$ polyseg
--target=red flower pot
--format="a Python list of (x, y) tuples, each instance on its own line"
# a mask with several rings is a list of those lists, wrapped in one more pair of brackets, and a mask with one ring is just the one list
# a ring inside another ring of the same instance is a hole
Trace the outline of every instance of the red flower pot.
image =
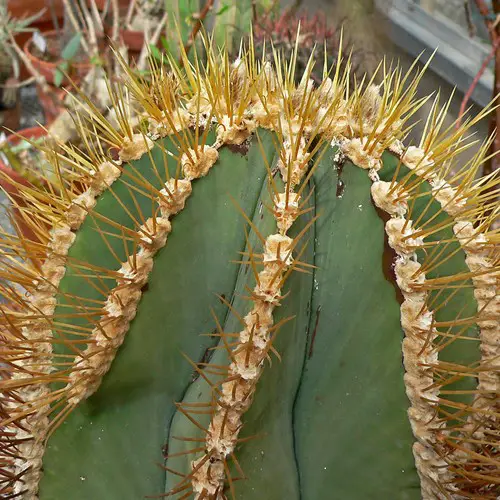
[[(7, 129), (14, 130), (19, 129), (19, 124), (21, 113), (21, 102), (19, 97), (19, 93), (17, 91), (15, 102), (12, 107), (6, 108), (0, 104), (0, 131), (3, 127)], [(0, 95), (2, 94), (2, 90), (0, 90)]]
[(119, 33), (125, 44), (131, 53), (131, 55), (139, 54), (141, 52), (144, 42), (144, 32), (138, 31), (133, 31), (124, 29), (120, 29)]
[[(24, 51), (36, 70), (43, 76), (49, 84), (53, 84), (57, 67), (64, 61), (62, 59), (55, 62), (44, 61), (33, 54), (33, 41), (31, 37), (24, 45)], [(70, 75), (74, 80), (82, 77), (90, 70), (92, 66), (90, 62), (85, 62), (81, 63), (75, 63), (71, 64)], [(44, 32), (43, 35), (50, 45), (50, 40), (54, 41), (59, 37), (59, 33), (55, 30), (52, 31)], [(68, 84), (69, 82), (65, 78), (62, 84)]]
[[(8, 12), (12, 17), (21, 19), (32, 16), (45, 9), (45, 12), (30, 26), (42, 32), (50, 31), (54, 29), (54, 16), (61, 27), (63, 16), (63, 4), (62, 0), (7, 0), (7, 8)], [(30, 32), (20, 33), (15, 35), (15, 39), (19, 46), (23, 47), (32, 36)], [(30, 74), (21, 61), (21, 72), (20, 79), (23, 80), (29, 78)]]

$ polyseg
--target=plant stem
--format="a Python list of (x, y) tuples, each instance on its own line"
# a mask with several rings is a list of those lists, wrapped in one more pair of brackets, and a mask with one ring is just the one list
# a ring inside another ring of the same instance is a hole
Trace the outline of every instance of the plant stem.
[[(83, 18), (84, 26), (86, 26), (86, 30), (84, 31), (84, 36), (86, 31), (88, 37), (89, 45), (90, 57), (95, 57), (99, 55), (98, 43), (95, 23), (86, 4), (86, 1), (80, 1), (76, 7), (80, 12)], [(95, 0), (91, 0), (92, 2)]]
[[(65, 13), (75, 32), (81, 31), (81, 27), (80, 27), (72, 9), (71, 5), (69, 4), (69, 0), (62, 0), (63, 2)], [(90, 53), (89, 48), (87, 42), (83, 36), (81, 40), (81, 45), (90, 58)]]
[[(495, 71), (493, 93), (493, 99), (497, 99), (500, 92), (500, 51), (496, 42), (500, 39), (500, 32), (498, 24), (495, 20), (495, 23), (491, 23), (492, 28), (491, 35), (493, 43), (497, 45), (495, 59)], [(497, 170), (499, 166), (498, 152), (500, 151), (500, 136), (497, 132), (490, 151), (491, 154), (495, 154), (489, 161), (485, 163), (483, 170), (483, 175), (487, 175)], [(500, 124), (500, 110), (497, 108), (490, 123), (490, 134), (497, 130), (498, 124)], [(495, 16), (500, 16), (500, 0), (493, 0), (492, 5)]]
[(149, 49), (150, 45), (157, 45), (159, 39), (163, 28), (168, 18), (168, 12), (165, 12), (162, 18), (156, 27), (150, 39), (149, 36), (149, 29), (145, 31), (144, 44), (141, 51), (137, 65), (138, 70), (145, 70), (146, 68), (147, 55), (148, 55), (150, 51)]
[[(183, 46), (187, 56), (191, 47), (192, 46), (205, 18), (213, 7), (214, 0), (207, 0), (205, 4), (203, 9), (198, 13), (196, 21), (194, 25), (187, 41), (185, 45)], [(181, 58), (180, 63), (182, 67), (183, 62)]]
[(125, 27), (129, 28), (132, 16), (133, 11), (136, 5), (136, 0), (131, 0), (129, 4), (129, 5), (125, 19)]
[(118, 0), (111, 0), (112, 20), (112, 25), (111, 42), (116, 43), (118, 39), (119, 29), (119, 9)]
[[(498, 24), (492, 21), (490, 17), (491, 12), (484, 0), (474, 0), (479, 11), (482, 16), (489, 33), (495, 59), (495, 71), (493, 91), (493, 100), (497, 99), (500, 89), (500, 53), (498, 41), (500, 34)], [(500, 139), (499, 134), (495, 134), (495, 138), (491, 146), (490, 152), (490, 158), (484, 163), (483, 170), (483, 175), (487, 175), (498, 169), (499, 165), (498, 154), (500, 150)], [(492, 116), (490, 123), (490, 134), (495, 132), (498, 123), (500, 123), (500, 110), (497, 108)], [(493, 13), (497, 16), (500, 15), (500, 0), (492, 0)]]
[(466, 107), (478, 83), (485, 71), (491, 61), (495, 55), (497, 50), (500, 45), (500, 37), (497, 37), (492, 47), (490, 52), (483, 62), (462, 100), (459, 112), (459, 115), (455, 125), (457, 130), (460, 128), (463, 116), (466, 111)]

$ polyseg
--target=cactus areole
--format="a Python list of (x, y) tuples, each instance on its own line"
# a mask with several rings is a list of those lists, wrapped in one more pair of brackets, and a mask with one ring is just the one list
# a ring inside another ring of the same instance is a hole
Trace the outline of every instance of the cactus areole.
[[(126, 84), (110, 88), (114, 119), (107, 121), (83, 94), (75, 117), (84, 147), (53, 145), (44, 150), (56, 170), (67, 169), (57, 193), (22, 187), (26, 203), (18, 208), (38, 238), (30, 242), (2, 232), (2, 322), (1, 477), (1, 498), (53, 500), (134, 500), (146, 497), (188, 499), (495, 499), (500, 492), (499, 293), (499, 232), (492, 226), (498, 215), (499, 176), (477, 177), (492, 138), (479, 145), (468, 139), (470, 129), (482, 116), (471, 118), (458, 128), (443, 126), (448, 104), (432, 103), (420, 144), (404, 145), (413, 115), (426, 100), (415, 97), (424, 70), (404, 74), (398, 69), (378, 75), (378, 83), (349, 85), (349, 68), (337, 62), (318, 84), (311, 80), (314, 55), (300, 79), (295, 74), (295, 60), (284, 61), (277, 52), (273, 63), (255, 60), (252, 44), (234, 63), (207, 41), (204, 59), (152, 66), (150, 79), (144, 80), (122, 63)], [(474, 145), (476, 153), (462, 163), (460, 153)], [(74, 182), (86, 188), (75, 195)]]

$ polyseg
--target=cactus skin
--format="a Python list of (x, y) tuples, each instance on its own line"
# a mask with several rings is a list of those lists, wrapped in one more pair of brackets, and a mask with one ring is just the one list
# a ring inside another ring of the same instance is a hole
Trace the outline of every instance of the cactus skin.
[[(52, 206), (29, 214), (47, 246), (5, 238), (3, 257), (13, 282), (26, 286), (32, 297), (24, 300), (6, 286), (3, 294), (22, 305), (22, 311), (3, 310), (12, 380), (2, 381), (2, 424), (8, 430), (1, 439), (5, 494), (40, 500), (103, 498), (133, 499), (162, 493), (177, 498), (329, 498), (333, 493), (350, 498), (495, 498), (500, 470), (494, 437), (498, 430), (497, 334), (498, 330), (498, 235), (489, 229), (499, 209), (491, 192), (498, 192), (498, 175), (473, 182), (489, 142), (484, 144), (470, 166), (448, 176), (457, 187), (442, 184), (473, 120), (455, 132), (440, 137), (442, 111), (435, 102), (420, 149), (402, 147), (404, 123), (422, 102), (413, 100), (419, 75), (403, 90), (405, 79), (397, 72), (385, 76), (381, 89), (356, 87), (346, 99), (347, 74), (336, 73), (315, 89), (309, 83), (312, 61), (297, 88), (292, 65), (259, 66), (249, 53), (232, 66), (209, 47), (204, 77), (184, 57), (185, 75), (172, 63), (173, 76), (154, 68), (151, 87), (131, 76), (127, 85), (149, 122), (150, 133), (132, 131), (123, 112), (117, 130), (93, 109), (80, 115), (81, 134), (90, 142), (94, 134), (117, 150), (120, 163), (96, 147), (86, 156), (69, 148), (52, 154), (53, 161), (71, 161), (90, 190), (76, 198), (69, 192), (51, 196)], [(473, 238), (459, 241), (467, 220), (474, 221)], [(266, 269), (284, 283), (269, 282), (267, 296), (262, 285)], [(34, 264), (13, 265), (9, 248)], [(405, 275), (406, 268), (421, 265), (426, 277)], [(245, 316), (253, 309), (273, 313), (264, 321), (264, 316)], [(243, 352), (264, 357), (241, 364)], [(40, 221), (50, 221), (56, 228), (46, 235)], [(123, 92), (111, 99), (122, 110)], [(213, 449), (226, 441), (227, 456)], [(26, 193), (45, 201), (47, 193)], [(222, 393), (235, 386), (232, 399)], [(41, 269), (35, 261), (48, 255)], [(252, 373), (236, 377), (239, 368)], [(44, 474), (40, 482), (42, 453)]]

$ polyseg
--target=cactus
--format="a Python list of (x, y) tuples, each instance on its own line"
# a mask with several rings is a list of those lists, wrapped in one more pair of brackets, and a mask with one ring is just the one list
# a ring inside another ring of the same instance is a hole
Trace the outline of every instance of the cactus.
[[(265, 57), (273, 60), (273, 52), (277, 50), (283, 54), (288, 59), (294, 54), (296, 34), (299, 28), (301, 37), (296, 64), (296, 78), (300, 79), (307, 65), (311, 51), (316, 46), (323, 46), (329, 66), (336, 62), (339, 52), (350, 52), (349, 62), (350, 66), (350, 75), (353, 81), (356, 77), (363, 77), (365, 69), (364, 53), (353, 49), (353, 45), (340, 28), (328, 25), (326, 13), (317, 11), (313, 16), (303, 12), (296, 13), (293, 7), (278, 14), (273, 11), (265, 12), (256, 16), (252, 36), (257, 57)], [(317, 83), (321, 82), (323, 75), (322, 67), (318, 65), (313, 70), (311, 76)]]
[[(380, 83), (349, 84), (349, 64), (325, 68), (321, 84), (311, 82), (314, 54), (297, 84), (295, 72), (296, 47), (290, 62), (275, 54), (274, 64), (255, 59), (252, 43), (235, 62), (205, 39), (207, 57), (190, 62), (184, 52), (182, 68), (170, 57), (168, 70), (152, 62), (151, 81), (143, 80), (121, 63), (128, 76), (124, 87), (109, 86), (118, 126), (110, 124), (83, 94), (76, 118), (86, 151), (64, 144), (44, 150), (56, 170), (69, 165), (86, 190), (75, 195), (68, 180), (57, 193), (23, 188), (30, 205), (19, 207), (38, 238), (37, 242), (2, 234), (3, 294), (8, 304), (2, 308), (3, 359), (8, 373), (2, 380), (1, 482), (4, 498), (46, 499), (136, 499), (144, 496), (200, 499), (365, 498), (496, 498), (500, 482), (499, 433), (498, 231), (492, 227), (498, 212), (498, 174), (475, 178), (493, 137), (484, 141), (468, 164), (460, 165), (460, 153), (475, 144), (467, 132), (487, 111), (456, 128), (442, 126), (448, 107), (435, 98), (419, 145), (403, 145), (413, 115), (427, 99), (415, 97), (423, 71), (384, 70)], [(140, 128), (131, 128), (125, 97), (143, 110)]]

